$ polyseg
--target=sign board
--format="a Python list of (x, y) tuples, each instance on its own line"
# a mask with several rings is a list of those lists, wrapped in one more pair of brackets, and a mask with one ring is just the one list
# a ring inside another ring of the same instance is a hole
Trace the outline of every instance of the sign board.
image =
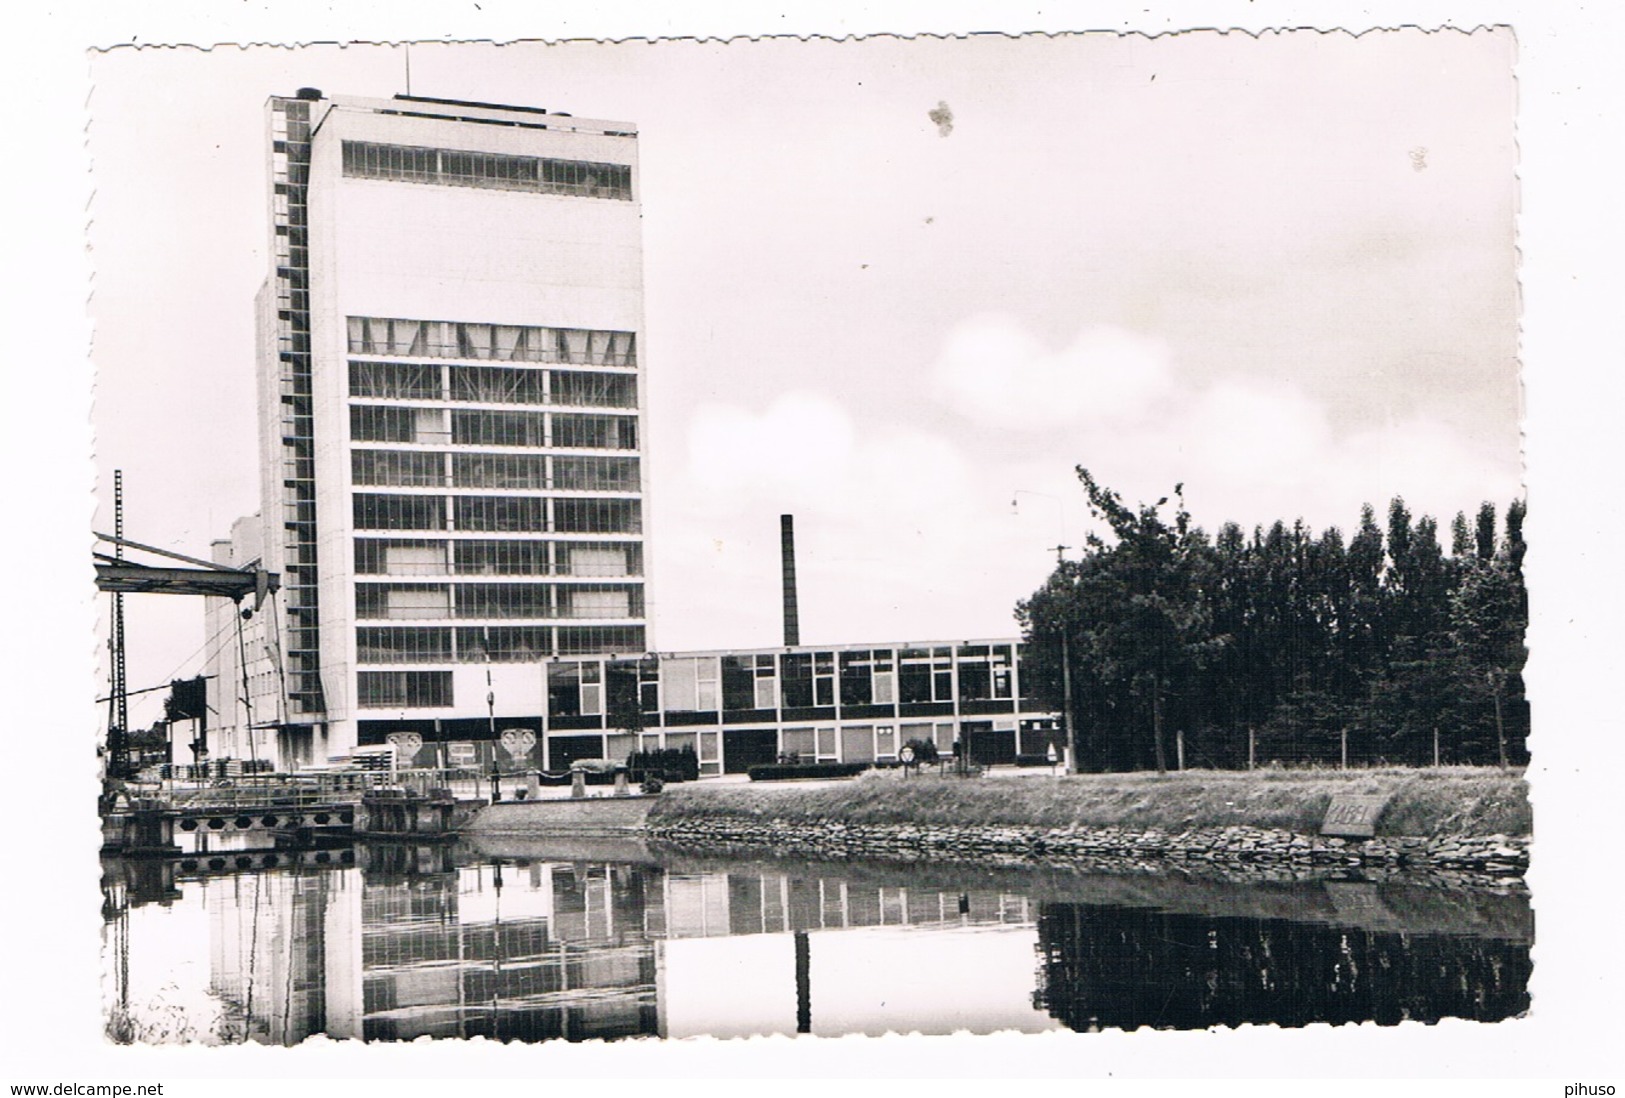
[(1389, 799), (1389, 795), (1334, 795), (1323, 822), (1320, 834), (1324, 836), (1355, 838), (1370, 838), (1374, 836), (1376, 822)]
[(904, 746), (899, 754), (900, 761), (906, 766), (914, 764), (915, 759), (915, 750), (910, 746)]
[(448, 765), (453, 767), (468, 768), (476, 766), (478, 761), (478, 752), (474, 743), (465, 741), (459, 742), (450, 742), (446, 744), (446, 756)]
[(499, 737), (500, 744), (516, 761), (527, 755), (536, 743), (536, 736), (534, 732), (528, 729), (520, 729), (510, 728), (503, 731)]
[(423, 745), (423, 740), (421, 734), (409, 731), (392, 733), (385, 737), (395, 750), (398, 763), (407, 764), (413, 760)]

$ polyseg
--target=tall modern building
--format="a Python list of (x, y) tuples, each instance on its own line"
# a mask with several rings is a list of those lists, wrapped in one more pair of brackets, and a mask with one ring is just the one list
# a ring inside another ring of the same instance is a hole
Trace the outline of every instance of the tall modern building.
[(1055, 719), (1028, 695), (1016, 638), (801, 646), (797, 630), (787, 521), (784, 648), (655, 654), (648, 635), (645, 556), (639, 183), (634, 128), (535, 109), (406, 97), (361, 101), (308, 91), (268, 102), (273, 266), (258, 301), (262, 510), (213, 547), (217, 562), (279, 573), (282, 589), (246, 620), (226, 600), (212, 600), (208, 622), (212, 757), (266, 761), (284, 771), (392, 741), (411, 764), (564, 768), (578, 758), (622, 758), (635, 749), (694, 749), (701, 776), (740, 772), (788, 753), (814, 761), (894, 763), (909, 740), (964, 746), (981, 762), (1041, 758), (1058, 741)]
[[(642, 293), (635, 128), (538, 109), (399, 96), (388, 100), (339, 98), (306, 89), (268, 102), (272, 269), (258, 299), (263, 565), (283, 578), (279, 597), (243, 646), (222, 645), (226, 661), (248, 659), (250, 710), (241, 720), (275, 736), (279, 763), (317, 762), (355, 746), (368, 723), (409, 725), (450, 715), (521, 716), (541, 713), (545, 683), (535, 664), (553, 655), (646, 650), (640, 406)], [(243, 693), (241, 667), (219, 667), (215, 690)], [(237, 557), (236, 539), (216, 553)]]

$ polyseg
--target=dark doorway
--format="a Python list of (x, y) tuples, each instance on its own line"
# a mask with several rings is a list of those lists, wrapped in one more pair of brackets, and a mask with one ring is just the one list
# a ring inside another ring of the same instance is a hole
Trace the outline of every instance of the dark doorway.
[(962, 726), (965, 739), (969, 746), (972, 763), (982, 765), (1010, 765), (1015, 762), (1016, 752), (1015, 734), (1013, 730), (994, 730), (990, 722), (964, 722)]
[(548, 738), (548, 767), (550, 772), (556, 772), (568, 769), (571, 763), (579, 759), (599, 758), (603, 756), (604, 744), (603, 737), (599, 735), (553, 736)]
[(723, 731), (723, 773), (745, 773), (751, 766), (775, 763), (778, 755), (778, 734), (776, 728), (759, 729), (728, 729)]

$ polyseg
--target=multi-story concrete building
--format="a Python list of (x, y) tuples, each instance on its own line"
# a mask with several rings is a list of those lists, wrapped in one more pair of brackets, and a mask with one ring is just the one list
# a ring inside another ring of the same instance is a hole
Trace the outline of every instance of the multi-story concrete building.
[(233, 623), (223, 601), (209, 616), (215, 757), (268, 759), (285, 770), (411, 732), (430, 746), (422, 760), (562, 768), (579, 757), (622, 757), (633, 748), (694, 748), (703, 774), (731, 773), (791, 751), (808, 760), (891, 761), (909, 739), (964, 743), (986, 762), (1044, 750), (1054, 722), (1021, 697), (1015, 640), (800, 647), (748, 651), (650, 655), (644, 515), (642, 298), (635, 128), (534, 109), (415, 98), (358, 101), (309, 91), (269, 101), (272, 271), (258, 299), (262, 512), (214, 547), (219, 561), (280, 573), (281, 593), (256, 616)]
[(251, 718), (276, 725), (278, 762), (318, 761), (356, 745), (362, 721), (431, 718), (450, 711), (487, 713), (487, 695), (502, 699), (498, 716), (540, 713), (545, 686), (535, 664), (551, 655), (645, 650), (640, 334), (642, 305), (636, 138), (632, 127), (535, 109), (401, 97), (390, 100), (339, 99), (308, 89), (268, 101), (273, 268), (258, 300), (263, 564), (283, 577), (275, 620), (258, 625), (256, 647), (279, 653), (282, 698)]

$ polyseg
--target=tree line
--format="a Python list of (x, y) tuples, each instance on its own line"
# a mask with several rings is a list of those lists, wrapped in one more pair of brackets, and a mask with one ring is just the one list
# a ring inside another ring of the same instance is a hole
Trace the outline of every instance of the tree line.
[(1256, 762), (1337, 763), (1346, 749), (1350, 763), (1455, 763), (1517, 765), (1527, 761), (1528, 708), (1522, 679), (1527, 602), (1523, 573), (1525, 504), (1514, 500), (1501, 515), (1489, 501), (1450, 523), (1447, 553), (1435, 518), (1413, 516), (1401, 497), (1391, 500), (1383, 525), (1368, 503), (1351, 538), (1334, 526), (1316, 534), (1301, 520), (1245, 530), (1229, 521), (1212, 537), (1191, 522), (1181, 487), (1155, 503), (1131, 507), (1080, 466), (1077, 472), (1093, 515), (1109, 528), (1110, 538), (1090, 533), (1080, 558), (1060, 561), (1044, 586), (1016, 606), (1027, 646), (1023, 678), (1031, 698), (1060, 712), (1069, 693), (1080, 768), (1088, 770), (1168, 769), (1182, 749), (1186, 766), (1233, 768)]

